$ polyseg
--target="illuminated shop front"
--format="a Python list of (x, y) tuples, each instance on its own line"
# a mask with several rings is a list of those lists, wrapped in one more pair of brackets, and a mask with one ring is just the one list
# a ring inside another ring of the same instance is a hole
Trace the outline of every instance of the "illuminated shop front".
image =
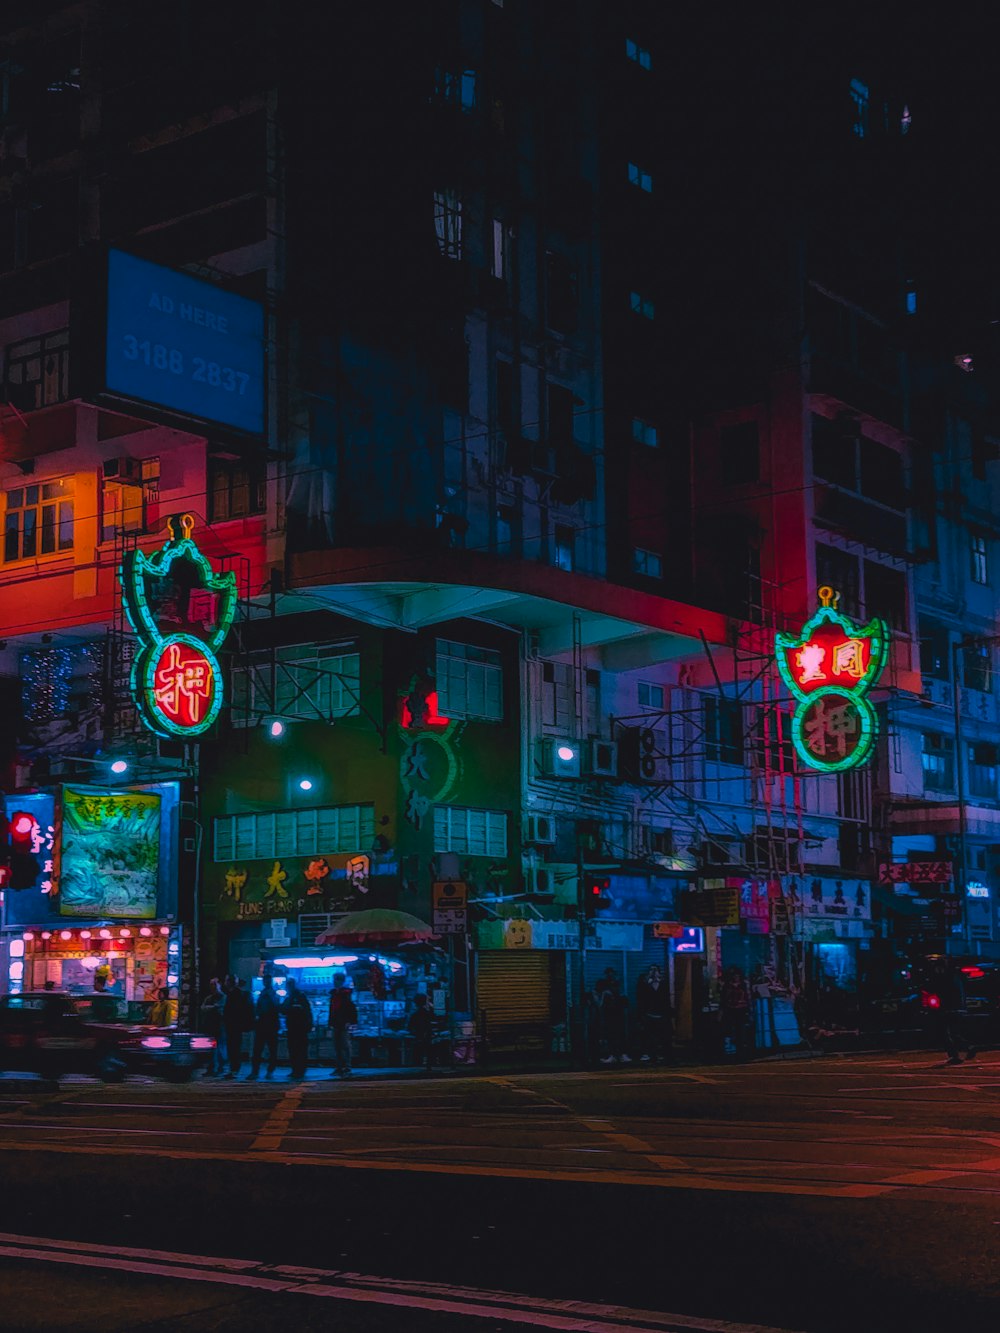
[(178, 934), (167, 924), (110, 927), (94, 925), (89, 927), (26, 930), (9, 938), (9, 989), (12, 994), (24, 990), (41, 990), (47, 985), (74, 995), (104, 993), (130, 1002), (130, 1017), (141, 1018), (164, 986), (175, 1000), (180, 982), (179, 966), (180, 944)]

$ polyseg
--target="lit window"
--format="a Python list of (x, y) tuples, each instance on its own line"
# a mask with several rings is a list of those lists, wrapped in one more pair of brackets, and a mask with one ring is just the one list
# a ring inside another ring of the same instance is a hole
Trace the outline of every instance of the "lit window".
[(901, 116), (900, 123), (900, 133), (904, 136), (908, 134), (910, 130), (912, 122), (912, 115), (908, 105), (904, 105)]
[(434, 216), (434, 227), (439, 251), (445, 258), (460, 259), (462, 254), (462, 208), (461, 201), (456, 191), (450, 189), (435, 192), (433, 196)]
[(653, 320), (655, 316), (655, 307), (653, 301), (636, 290), (631, 290), (629, 296), (630, 308), (634, 312), (649, 320)]
[(630, 183), (636, 186), (645, 192), (652, 193), (652, 178), (651, 174), (632, 162), (627, 163), (628, 178)]
[(557, 568), (569, 571), (574, 568), (574, 554), (575, 532), (573, 528), (566, 526), (556, 526), (554, 537), (553, 562)]
[(911, 288), (906, 293), (905, 307), (907, 315), (915, 315), (917, 312), (917, 291)]
[(925, 790), (946, 791), (954, 787), (953, 767), (953, 745), (950, 739), (942, 735), (934, 733), (924, 733), (922, 739), (922, 763), (923, 783)]
[(631, 425), (632, 437), (635, 442), (651, 447), (656, 447), (658, 443), (658, 431), (656, 426), (641, 418), (633, 417)]
[(510, 271), (510, 259), (513, 236), (513, 228), (509, 226), (499, 219), (493, 219), (492, 228), (493, 247), (491, 267), (492, 276), (502, 280), (508, 278)]
[(501, 721), (503, 717), (503, 679), (501, 654), (495, 650), (439, 639), (436, 645), (436, 677), (439, 713), (448, 717)]
[(4, 562), (8, 563), (73, 549), (74, 534), (73, 477), (35, 484), (7, 491), (4, 533)]
[(642, 708), (647, 708), (662, 711), (664, 707), (664, 689), (661, 685), (639, 681), (637, 689), (638, 705)]
[(632, 553), (633, 559), (633, 572), (642, 576), (652, 578), (662, 578), (662, 560), (660, 555), (642, 548), (634, 548)]
[(506, 857), (508, 853), (507, 827), (508, 817), (506, 812), (444, 805), (439, 804), (434, 807), (434, 852), (454, 851), (460, 854), (496, 857)]
[(219, 817), (214, 820), (214, 857), (215, 861), (240, 863), (246, 860), (341, 853), (355, 854), (371, 848), (375, 834), (374, 805), (349, 805), (333, 807), (318, 807), (263, 813), (249, 813)]
[(626, 55), (629, 60), (637, 64), (645, 70), (651, 70), (651, 54), (648, 49), (641, 47), (637, 42), (630, 38), (626, 38)]
[(435, 82), (434, 97), (436, 101), (443, 104), (457, 107), (464, 112), (471, 112), (475, 108), (477, 100), (477, 85), (476, 72), (472, 70), (455, 71), (438, 68), (435, 72)]
[(986, 537), (980, 534), (972, 534), (970, 539), (971, 573), (972, 581), (979, 585), (986, 585), (988, 581), (988, 558)]
[(64, 329), (7, 345), (4, 360), (4, 379), (7, 401), (23, 412), (65, 401), (69, 398), (69, 330)]
[(851, 130), (858, 138), (864, 138), (868, 132), (869, 122), (869, 90), (867, 85), (855, 77), (850, 83), (850, 95), (853, 117)]

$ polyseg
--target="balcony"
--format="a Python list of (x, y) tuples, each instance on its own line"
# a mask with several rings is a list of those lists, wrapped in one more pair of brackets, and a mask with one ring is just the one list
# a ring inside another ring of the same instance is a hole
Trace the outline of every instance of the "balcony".
[(817, 482), (814, 496), (816, 525), (858, 542), (874, 550), (904, 559), (912, 558), (908, 541), (906, 516), (832, 486)]

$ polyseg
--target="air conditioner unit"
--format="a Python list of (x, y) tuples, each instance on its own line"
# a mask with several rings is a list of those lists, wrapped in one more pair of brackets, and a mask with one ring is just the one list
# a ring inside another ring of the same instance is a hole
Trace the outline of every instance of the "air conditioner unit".
[(135, 484), (141, 480), (141, 461), (130, 457), (121, 457), (106, 460), (102, 465), (103, 478), (105, 482), (125, 484)]
[(580, 778), (582, 769), (582, 748), (579, 742), (568, 738), (544, 737), (540, 743), (540, 765), (543, 776), (562, 779), (571, 778)]
[(525, 892), (535, 894), (550, 894), (554, 892), (552, 871), (550, 867), (543, 863), (532, 863), (525, 867), (524, 878)]
[(640, 783), (655, 783), (668, 781), (670, 777), (670, 736), (665, 728), (634, 727), (621, 729), (620, 737), (621, 763), (623, 775), (630, 781)]
[(597, 777), (617, 777), (618, 771), (618, 747), (616, 742), (597, 739), (593, 739), (588, 742), (586, 758), (586, 770), (589, 775)]
[(525, 842), (539, 846), (554, 845), (556, 840), (556, 830), (554, 817), (547, 815), (532, 814), (527, 816), (526, 825)]

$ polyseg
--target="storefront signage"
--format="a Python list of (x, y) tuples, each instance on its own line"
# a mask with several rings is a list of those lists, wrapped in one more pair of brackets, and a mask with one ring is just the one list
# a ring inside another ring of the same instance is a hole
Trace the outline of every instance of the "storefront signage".
[(437, 934), (464, 934), (468, 927), (468, 891), (466, 883), (458, 881), (436, 882), (432, 885), (433, 926)]
[(68, 787), (63, 789), (59, 912), (65, 916), (150, 919), (156, 916), (160, 868), (161, 795), (151, 792), (78, 790)]
[(740, 915), (740, 881), (706, 880), (699, 889), (686, 891), (681, 895), (682, 915), (685, 921), (697, 926), (734, 927), (739, 925)]
[(783, 679), (798, 703), (792, 721), (792, 740), (801, 761), (808, 767), (824, 772), (836, 772), (859, 766), (869, 758), (877, 733), (877, 716), (866, 696), (882, 674), (888, 652), (889, 632), (885, 621), (873, 617), (865, 627), (858, 627), (835, 608), (840, 595), (827, 585), (819, 589), (820, 608), (796, 636), (778, 632), (775, 644), (777, 663)]
[(262, 304), (223, 290), (217, 285), (113, 249), (108, 256), (107, 311), (104, 377), (105, 390), (189, 416), (259, 435), (264, 431), (264, 321)]
[(43, 919), (55, 910), (58, 894), (58, 835), (55, 797), (51, 792), (4, 796), (2, 807), (8, 824), (8, 864), (5, 868), (6, 918), (8, 924), (31, 924)]
[(780, 879), (786, 905), (792, 920), (798, 914), (806, 918), (835, 918), (870, 921), (871, 917), (871, 887), (868, 881), (858, 879), (808, 878), (791, 876)]
[(950, 883), (954, 878), (954, 867), (952, 861), (928, 861), (920, 862), (881, 863), (879, 867), (879, 882), (883, 884), (898, 883), (923, 884), (934, 883)]
[(223, 703), (223, 679), (216, 653), (228, 635), (235, 614), (237, 598), (236, 578), (232, 570), (218, 575), (192, 539), (194, 520), (189, 513), (168, 519), (169, 539), (152, 557), (138, 550), (127, 552), (119, 572), (124, 609), (141, 645), (132, 668), (131, 687), (142, 721), (153, 733), (170, 738), (196, 738), (215, 722)]
[[(566, 921), (530, 920), (515, 918), (509, 920), (480, 922), (476, 927), (476, 942), (479, 950), (512, 949), (561, 950), (578, 950), (580, 945), (579, 929)], [(588, 950), (608, 950), (638, 952), (643, 948), (643, 927), (642, 923), (626, 922), (596, 921), (589, 924), (585, 943)]]
[(672, 941), (671, 947), (673, 952), (677, 954), (690, 953), (704, 953), (705, 945), (704, 929), (694, 927), (685, 927), (681, 935)]
[(679, 937), (682, 933), (685, 927), (679, 922), (673, 922), (665, 921), (653, 923), (652, 931), (654, 939), (670, 939)]

